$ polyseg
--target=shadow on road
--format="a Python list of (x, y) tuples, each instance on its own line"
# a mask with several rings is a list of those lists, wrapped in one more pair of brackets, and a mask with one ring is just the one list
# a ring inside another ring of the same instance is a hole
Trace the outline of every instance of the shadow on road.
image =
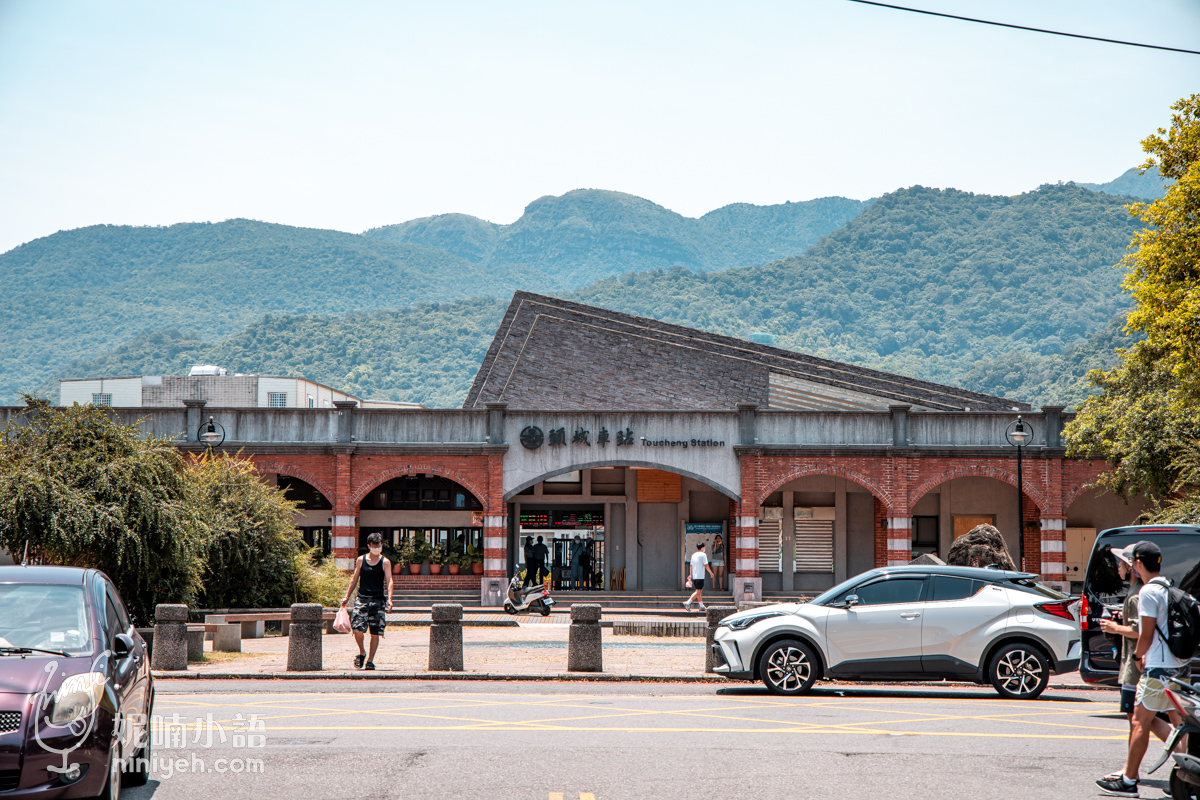
[[(839, 685), (833, 686), (815, 686), (807, 695), (795, 696), (797, 700), (820, 698), (826, 699), (843, 697), (858, 698), (966, 699), (987, 699), (1004, 700), (990, 688), (968, 689), (957, 687), (938, 688), (897, 686), (893, 687)], [(1037, 701), (1056, 702), (1116, 702), (1116, 697), (1104, 693), (1088, 692), (1096, 697), (1078, 694), (1063, 694), (1050, 689), (1039, 697)], [(782, 700), (788, 697), (772, 695), (762, 684), (753, 685), (721, 687), (715, 694), (727, 696), (770, 696)]]

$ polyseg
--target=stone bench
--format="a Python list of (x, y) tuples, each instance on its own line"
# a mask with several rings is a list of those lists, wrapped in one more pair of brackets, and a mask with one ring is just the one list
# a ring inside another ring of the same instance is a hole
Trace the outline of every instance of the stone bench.
[[(282, 612), (267, 612), (212, 614), (205, 615), (205, 623), (241, 623), (241, 639), (261, 638), (265, 637), (265, 621), (276, 621), (281, 622), (282, 636), (288, 636), (290, 631), (291, 617), (290, 611)], [(327, 633), (333, 633), (332, 624), (338, 609), (323, 609), (322, 618)]]
[(205, 639), (212, 639), (214, 652), (241, 652), (242, 632), (242, 626), (235, 622), (218, 623), (214, 622), (207, 622), (203, 624), (188, 624), (189, 635), (194, 631), (203, 631)]

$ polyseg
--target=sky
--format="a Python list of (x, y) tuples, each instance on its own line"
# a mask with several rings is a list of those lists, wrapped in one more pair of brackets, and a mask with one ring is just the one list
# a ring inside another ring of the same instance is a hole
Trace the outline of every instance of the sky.
[[(1200, 89), (1200, 56), (1168, 53), (958, 22), (837, 0), (636, 2), (71, 2), (0, 0), (0, 252), (56, 231), (98, 224), (156, 225), (241, 218), (354, 232), (432, 214), (460, 212), (511, 224), (535, 198), (587, 187), (631, 192), (691, 217), (733, 202), (769, 204), (835, 195), (864, 199), (913, 184), (1012, 195), (1058, 180), (1104, 182), (1143, 161), (1140, 139), (1169, 123), (1170, 104)], [(1200, 49), (1200, 3), (1188, 0), (898, 0), (902, 5), (1104, 37)]]

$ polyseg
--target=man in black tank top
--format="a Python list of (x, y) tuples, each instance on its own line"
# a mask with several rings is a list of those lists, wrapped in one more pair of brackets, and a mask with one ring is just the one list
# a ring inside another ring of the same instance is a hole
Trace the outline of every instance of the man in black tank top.
[[(367, 541), (369, 552), (357, 559), (354, 572), (340, 606), (346, 606), (356, 585), (358, 589), (356, 602), (350, 615), (352, 628), (359, 652), (354, 661), (355, 668), (364, 668), (375, 670), (374, 660), (379, 642), (387, 625), (386, 614), (393, 607), (391, 602), (393, 578), (390, 560), (382, 556), (382, 537), (378, 532), (369, 534)], [(364, 649), (364, 635), (369, 631), (371, 636), (369, 657)]]

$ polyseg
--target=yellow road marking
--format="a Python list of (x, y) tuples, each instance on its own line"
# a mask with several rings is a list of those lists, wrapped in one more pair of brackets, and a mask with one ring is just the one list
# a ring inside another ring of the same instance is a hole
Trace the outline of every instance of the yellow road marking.
[(564, 794), (560, 792), (549, 792), (549, 800), (564, 800)]

